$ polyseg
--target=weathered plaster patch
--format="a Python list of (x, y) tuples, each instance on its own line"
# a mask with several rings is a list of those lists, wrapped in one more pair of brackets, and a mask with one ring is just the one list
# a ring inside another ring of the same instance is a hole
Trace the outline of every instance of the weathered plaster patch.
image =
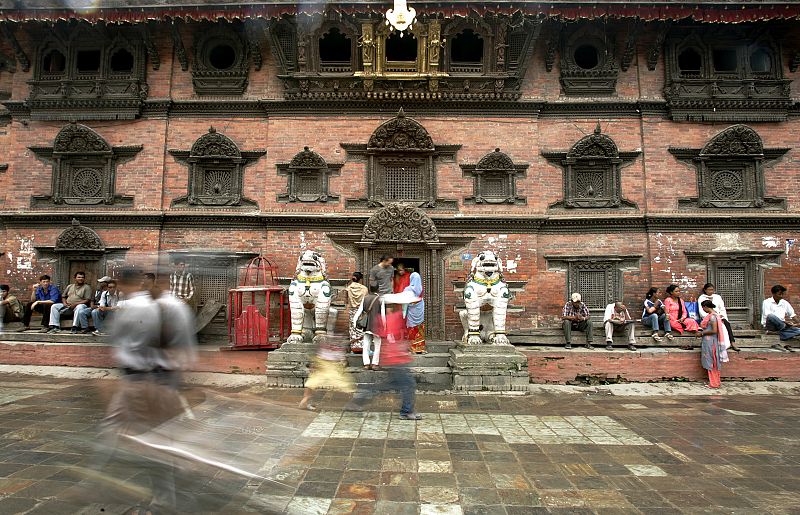
[(742, 242), (739, 233), (716, 233), (715, 236), (716, 240), (716, 244), (713, 250), (717, 251), (721, 251), (746, 248), (746, 245)]
[(771, 236), (763, 236), (762, 239), (762, 245), (767, 248), (778, 248), (780, 245), (780, 241), (777, 237)]
[(517, 261), (515, 260), (508, 259), (507, 261), (506, 259), (505, 271), (509, 273), (516, 273), (517, 271)]

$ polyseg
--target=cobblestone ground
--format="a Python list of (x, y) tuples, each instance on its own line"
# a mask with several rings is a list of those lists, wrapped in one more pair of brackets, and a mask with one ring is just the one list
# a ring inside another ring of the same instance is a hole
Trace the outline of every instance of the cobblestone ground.
[(394, 399), (376, 400), (366, 414), (341, 413), (346, 396), (327, 394), (319, 402), (319, 413), (295, 409), (300, 390), (231, 390), (192, 388), (184, 392), (196, 418), (176, 420), (124, 447), (100, 468), (98, 457), (106, 456), (97, 429), (114, 381), (85, 381), (0, 375), (0, 513), (125, 513), (149, 499), (150, 482), (142, 449), (155, 444), (178, 448), (176, 480), (181, 511), (193, 513), (394, 514), (525, 513), (800, 513), (800, 396), (619, 397), (604, 395), (453, 396), (419, 395), (416, 408), (426, 417), (420, 422), (400, 421), (392, 411)]

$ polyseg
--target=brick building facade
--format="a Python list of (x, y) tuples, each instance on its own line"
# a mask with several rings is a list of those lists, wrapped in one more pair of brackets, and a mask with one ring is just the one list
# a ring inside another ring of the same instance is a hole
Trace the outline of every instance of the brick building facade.
[(110, 273), (125, 260), (146, 263), (159, 251), (186, 257), (197, 277), (200, 302), (224, 298), (241, 264), (263, 252), (288, 276), (303, 248), (323, 253), (335, 284), (342, 285), (353, 270), (367, 270), (383, 252), (395, 255), (423, 271), (431, 336), (457, 338), (461, 332), (456, 310), (471, 257), (484, 248), (500, 253), (514, 296), (508, 318), (510, 330), (551, 324), (570, 290), (582, 291), (593, 309), (619, 297), (637, 309), (648, 286), (676, 283), (694, 294), (705, 281), (716, 282), (734, 317), (746, 325), (759, 322), (760, 301), (773, 283), (787, 284), (791, 302), (800, 303), (800, 194), (798, 94), (800, 3), (696, 2), (668, 8), (657, 2), (596, 2), (584, 8), (576, 2), (417, 5), (418, 21), (405, 39), (387, 31), (381, 17), (382, 4), (303, 6), (262, 4), (219, 7), (123, 7), (110, 0), (88, 11), (63, 11), (57, 5), (0, 11), (0, 91), (5, 109), (0, 116), (0, 241), (2, 281), (21, 289), (46, 272), (64, 285), (73, 271), (86, 268), (92, 278)]

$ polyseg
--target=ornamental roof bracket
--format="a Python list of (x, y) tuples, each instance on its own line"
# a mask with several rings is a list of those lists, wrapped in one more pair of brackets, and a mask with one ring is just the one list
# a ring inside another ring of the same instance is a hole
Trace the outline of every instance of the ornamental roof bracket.
[(143, 23), (141, 27), (142, 36), (149, 59), (153, 70), (156, 71), (160, 69), (160, 58), (158, 50), (154, 43), (147, 23)]
[(30, 69), (30, 61), (14, 35), (12, 30), (8, 23), (0, 23), (0, 32), (2, 32), (3, 36), (10, 44), (14, 52), (16, 59), (20, 64), (23, 72), (28, 72)]
[(187, 71), (189, 67), (188, 57), (178, 28), (178, 21), (174, 19), (170, 27), (171, 27), (171, 34), (176, 55), (180, 64), (182, 71)]

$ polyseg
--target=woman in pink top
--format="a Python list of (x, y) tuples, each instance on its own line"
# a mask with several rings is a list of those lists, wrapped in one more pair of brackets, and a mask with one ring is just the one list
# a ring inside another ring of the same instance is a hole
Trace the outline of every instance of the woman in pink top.
[(684, 300), (680, 296), (680, 289), (677, 285), (673, 284), (666, 288), (667, 296), (664, 302), (664, 306), (671, 328), (681, 334), (685, 331), (692, 332), (698, 332), (699, 328), (698, 323), (688, 316), (688, 312), (686, 308)]

